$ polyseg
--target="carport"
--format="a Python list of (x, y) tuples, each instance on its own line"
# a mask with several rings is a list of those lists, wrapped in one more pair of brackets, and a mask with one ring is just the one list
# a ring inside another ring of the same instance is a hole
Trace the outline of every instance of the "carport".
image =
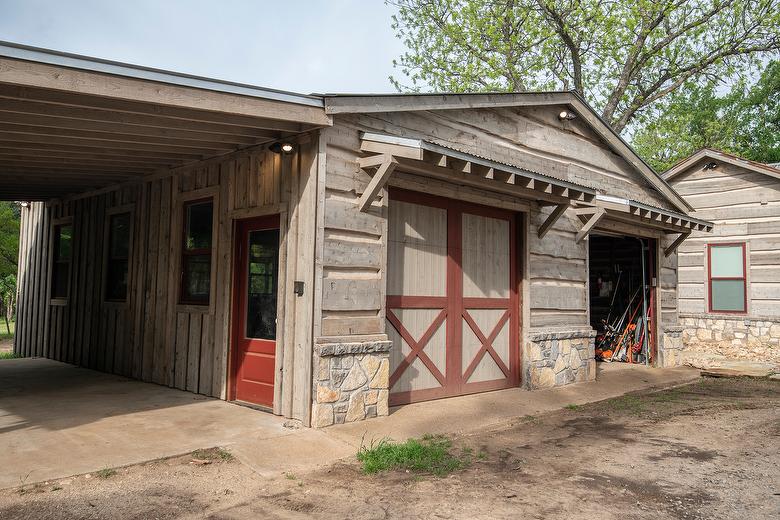
[(201, 448), (227, 445), (248, 438), (275, 438), (290, 434), (294, 431), (284, 427), (282, 418), (203, 396), (77, 367), (46, 359), (7, 359), (0, 363), (0, 436), (3, 448), (0, 466), (0, 489), (11, 487), (183, 454)]

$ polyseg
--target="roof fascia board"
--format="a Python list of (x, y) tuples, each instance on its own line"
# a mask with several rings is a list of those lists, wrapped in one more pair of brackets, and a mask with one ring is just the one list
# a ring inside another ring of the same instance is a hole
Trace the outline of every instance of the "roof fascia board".
[(0, 56), (22, 60), (83, 70), (152, 81), (163, 83), (259, 98), (318, 107), (324, 107), (324, 100), (320, 97), (261, 87), (235, 82), (213, 79), (200, 76), (129, 64), (46, 49), (0, 41)]
[(80, 94), (105, 98), (213, 112), (246, 116), (264, 119), (291, 122), (315, 126), (332, 126), (332, 118), (325, 114), (324, 108), (281, 101), (198, 88), (97, 72), (38, 62), (0, 56), (0, 83), (24, 87)]
[(532, 106), (566, 104), (572, 98), (568, 92), (532, 92), (526, 93), (459, 94), (441, 94), (375, 95), (324, 95), (326, 114), (396, 112), (434, 110), (486, 108), (501, 106)]

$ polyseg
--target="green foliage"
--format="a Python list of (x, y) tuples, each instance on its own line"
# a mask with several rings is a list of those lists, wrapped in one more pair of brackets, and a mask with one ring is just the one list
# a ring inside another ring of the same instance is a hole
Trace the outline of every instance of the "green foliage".
[(117, 474), (117, 470), (110, 468), (106, 468), (98, 471), (95, 474), (98, 478), (107, 479)]
[(11, 352), (4, 351), (0, 352), (0, 360), (9, 359), (14, 359), (18, 357), (14, 352)]
[(717, 81), (709, 80), (700, 83), (690, 82), (669, 97), (664, 103), (643, 115), (639, 120), (639, 128), (632, 141), (637, 151), (659, 171), (665, 170), (678, 161), (705, 147), (726, 151), (751, 160), (768, 163), (780, 162), (780, 60), (768, 63), (756, 83), (750, 85), (743, 79), (734, 84), (731, 89), (720, 93)]
[(15, 275), (17, 271), (19, 236), (20, 215), (18, 205), (10, 202), (4, 202), (0, 201), (0, 280), (12, 274)]
[(728, 77), (760, 63), (765, 54), (780, 50), (780, 0), (692, 0), (681, 2), (654, 0), (611, 1), (597, 0), (386, 0), (398, 8), (392, 27), (408, 49), (394, 64), (406, 79), (390, 78), (398, 90), (471, 91), (514, 91), (556, 89), (577, 89), (620, 133), (640, 113), (690, 80), (706, 75)]
[(420, 473), (428, 473), (438, 476), (443, 476), (464, 467), (468, 462), (468, 453), (464, 452), (464, 457), (455, 456), (451, 452), (452, 442), (444, 436), (425, 435), (422, 439), (410, 439), (403, 443), (394, 443), (384, 439), (375, 445), (361, 447), (357, 455), (358, 460), (362, 463), (363, 471), (368, 474), (391, 470), (407, 470)]

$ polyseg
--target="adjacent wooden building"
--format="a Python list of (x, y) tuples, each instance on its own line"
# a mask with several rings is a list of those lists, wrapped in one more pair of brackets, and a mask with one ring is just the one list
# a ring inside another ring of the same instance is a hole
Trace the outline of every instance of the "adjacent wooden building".
[(665, 365), (666, 329), (677, 335), (677, 246), (693, 232), (710, 232), (710, 222), (689, 216), (690, 206), (573, 92), (441, 95), (305, 96), (6, 44), (0, 47), (0, 198), (24, 201), (16, 353), (25, 356), (41, 356), (224, 399), (255, 405), (315, 427), (387, 414), (389, 406), (516, 386), (537, 388), (595, 379), (589, 235), (636, 238), (652, 271), (654, 364)]
[(677, 164), (665, 173), (664, 177), (686, 200), (695, 210), (696, 216), (716, 223), (713, 233), (694, 233), (679, 249), (679, 309), (685, 349), (681, 354), (681, 361), (705, 367), (715, 365), (726, 359), (766, 362), (780, 365), (780, 170), (772, 166), (751, 161), (717, 150), (703, 149)]

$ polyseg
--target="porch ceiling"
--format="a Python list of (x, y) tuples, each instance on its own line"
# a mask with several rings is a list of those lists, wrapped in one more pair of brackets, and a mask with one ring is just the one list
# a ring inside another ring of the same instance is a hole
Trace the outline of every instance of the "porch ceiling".
[(287, 138), (331, 123), (320, 99), (311, 97), (132, 66), (0, 42), (0, 200), (45, 200), (97, 189), (116, 183), (135, 180), (146, 175), (237, 150)]

